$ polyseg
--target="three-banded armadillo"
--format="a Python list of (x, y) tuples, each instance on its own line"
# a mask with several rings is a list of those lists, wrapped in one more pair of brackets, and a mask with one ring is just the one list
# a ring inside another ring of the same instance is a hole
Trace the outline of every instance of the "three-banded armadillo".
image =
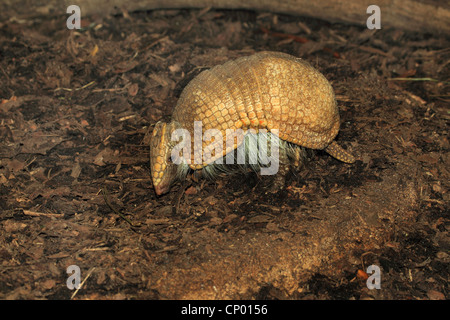
[(150, 161), (153, 185), (158, 195), (168, 192), (169, 188), (180, 172), (186, 173), (189, 168), (196, 170), (209, 167), (214, 161), (236, 149), (243, 141), (242, 137), (236, 137), (232, 144), (213, 140), (201, 142), (202, 150), (210, 150), (213, 142), (224, 147), (207, 159), (193, 155), (198, 149), (187, 156), (181, 164), (173, 163), (171, 156), (177, 141), (173, 141), (172, 134), (176, 129), (184, 129), (191, 137), (187, 140), (194, 147), (195, 134), (201, 135), (211, 129), (218, 129), (224, 138), (229, 130), (248, 129), (260, 130), (265, 129), (271, 130), (277, 129), (281, 144), (279, 159), (283, 163), (287, 158), (285, 145), (315, 149), (322, 149), (340, 161), (351, 163), (355, 161), (354, 157), (341, 148), (334, 140), (339, 130), (340, 123), (338, 110), (333, 89), (330, 84), (322, 74), (302, 59), (280, 52), (261, 52), (253, 55), (236, 59), (202, 72), (185, 87), (174, 110), (171, 122), (158, 122), (153, 131), (150, 144)]

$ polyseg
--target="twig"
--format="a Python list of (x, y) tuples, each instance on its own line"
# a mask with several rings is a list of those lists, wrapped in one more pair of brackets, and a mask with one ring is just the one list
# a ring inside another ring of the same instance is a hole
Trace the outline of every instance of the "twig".
[[(289, 39), (296, 42), (301, 43), (305, 43), (309, 41), (307, 38), (305, 38), (291, 34), (276, 32), (270, 30), (262, 26), (260, 26), (260, 30), (264, 33), (273, 37), (276, 37), (284, 39)], [(333, 55), (334, 58), (340, 59), (340, 55), (338, 52), (334, 51), (331, 48), (325, 47), (322, 50)]]
[(61, 217), (65, 216), (63, 214), (47, 213), (37, 212), (29, 210), (23, 210), (23, 212), (25, 215), (39, 217), (39, 216), (54, 217)]
[(446, 84), (450, 84), (450, 82), (442, 81), (436, 79), (430, 78), (405, 78), (400, 77), (396, 78), (389, 78), (386, 80), (391, 81), (425, 81), (438, 82), (442, 82)]
[(82, 288), (84, 284), (90, 276), (95, 269), (95, 267), (92, 267), (88, 272), (88, 273), (80, 285), (75, 291), (72, 295), (70, 299), (72, 300), (76, 295), (81, 288)]
[(68, 92), (75, 91), (76, 91), (84, 89), (96, 83), (94, 82), (96, 81), (92, 81), (90, 82), (85, 85), (84, 85), (81, 87), (73, 89), (71, 88), (62, 88), (64, 87), (57, 88), (54, 90), (55, 92), (61, 90), (70, 91)]
[(103, 196), (105, 202), (107, 206), (124, 220), (133, 228), (135, 227), (131, 221), (120, 212), (111, 205), (107, 197), (107, 192), (106, 187), (105, 187), (101, 189)]
[(273, 32), (262, 26), (260, 28), (262, 32), (274, 37), (282, 38), (287, 39), (291, 39), (296, 42), (303, 43), (309, 42), (308, 41), (308, 39), (301, 37), (295, 35), (277, 32)]

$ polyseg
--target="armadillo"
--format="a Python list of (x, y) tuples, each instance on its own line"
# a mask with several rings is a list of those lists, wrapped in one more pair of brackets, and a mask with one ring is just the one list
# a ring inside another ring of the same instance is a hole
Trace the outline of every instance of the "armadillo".
[[(198, 170), (207, 168), (214, 165), (214, 161), (234, 151), (244, 141), (242, 137), (237, 137), (231, 145), (223, 143), (222, 151), (214, 154), (206, 160), (200, 156), (200, 160), (194, 152), (186, 157), (184, 162), (175, 164), (171, 156), (173, 149), (177, 142), (172, 140), (172, 133), (177, 129), (183, 129), (191, 135), (191, 143), (194, 147), (194, 134), (202, 134), (211, 129), (218, 129), (225, 137), (228, 130), (270, 130), (277, 129), (282, 148), (279, 157), (281, 162), (287, 159), (284, 146), (289, 145), (291, 150), (296, 148), (322, 149), (335, 158), (346, 163), (352, 163), (356, 160), (352, 155), (338, 145), (335, 139), (340, 127), (340, 118), (333, 88), (321, 73), (304, 60), (282, 52), (261, 52), (233, 60), (204, 71), (188, 83), (182, 92), (173, 112), (171, 122), (160, 121), (155, 125), (150, 142), (150, 164), (153, 185), (157, 196), (168, 192), (172, 183), (186, 173), (189, 169)], [(222, 141), (210, 142), (201, 141), (203, 151)], [(281, 170), (280, 175), (284, 175), (286, 170)], [(202, 125), (196, 127), (195, 122)]]

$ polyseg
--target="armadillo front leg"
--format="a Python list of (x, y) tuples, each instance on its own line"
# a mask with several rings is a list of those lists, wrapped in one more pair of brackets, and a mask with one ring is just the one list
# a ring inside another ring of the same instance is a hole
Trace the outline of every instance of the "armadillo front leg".
[(278, 158), (279, 164), (278, 172), (274, 175), (272, 183), (267, 192), (274, 193), (281, 191), (284, 187), (286, 179), (286, 177), (289, 172), (289, 165), (290, 163), (288, 158), (287, 153), (285, 148), (280, 148), (279, 150), (279, 154)]
[(303, 166), (304, 162), (307, 157), (306, 151), (304, 148), (300, 147), (296, 147), (293, 149), (292, 156), (292, 162), (293, 166), (299, 169)]

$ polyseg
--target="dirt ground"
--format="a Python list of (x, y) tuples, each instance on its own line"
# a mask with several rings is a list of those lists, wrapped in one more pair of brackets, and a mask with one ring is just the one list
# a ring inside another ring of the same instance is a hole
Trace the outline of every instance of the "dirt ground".
[[(11, 19), (0, 24), (0, 299), (449, 299), (449, 122), (450, 35), (417, 34), (395, 29), (369, 30), (365, 28), (311, 19), (247, 11), (195, 10), (168, 10), (125, 14), (105, 19), (85, 18), (79, 31), (66, 29), (66, 16), (43, 17), (30, 20)], [(341, 130), (336, 140), (359, 159), (353, 164), (344, 164), (319, 151), (312, 153), (305, 168), (290, 175), (283, 193), (267, 196), (263, 187), (267, 181), (257, 175), (219, 177), (216, 181), (189, 178), (184, 184), (177, 183), (166, 196), (156, 197), (150, 180), (148, 134), (159, 119), (170, 114), (184, 86), (198, 73), (217, 64), (262, 50), (282, 51), (306, 59), (326, 76), (334, 87), (341, 114)], [(80, 266), (82, 287), (75, 292), (66, 286), (68, 265)], [(381, 290), (366, 287), (367, 269), (372, 264), (381, 269)]]

